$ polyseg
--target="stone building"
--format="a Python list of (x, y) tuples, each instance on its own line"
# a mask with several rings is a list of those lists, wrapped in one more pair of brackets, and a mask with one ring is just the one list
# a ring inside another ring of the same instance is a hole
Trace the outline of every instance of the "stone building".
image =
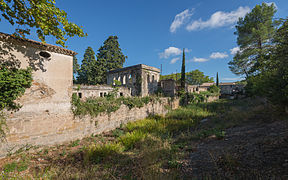
[(177, 90), (177, 85), (175, 80), (171, 79), (164, 79), (166, 80), (161, 80), (159, 83), (159, 85), (161, 88), (165, 97), (166, 96), (172, 97), (176, 96)]
[(240, 93), (242, 93), (243, 95), (244, 91), (244, 85), (242, 84), (238, 84), (234, 82), (229, 82), (225, 83), (219, 83), (219, 88), (220, 86), (221, 92), (220, 90), (221, 95), (232, 95)]
[[(46, 44), (31, 40), (19, 38), (3, 33), (0, 33), (0, 63), (7, 63), (18, 68), (22, 68), (31, 67), (33, 71), (32, 76), (33, 80), (32, 85), (29, 89), (26, 89), (25, 94), (17, 100), (22, 106), (19, 111), (9, 113), (7, 120), (7, 124), (9, 128), (9, 132), (7, 136), (7, 143), (0, 144), (0, 155), (4, 150), (16, 148), (19, 144), (53, 144), (57, 141), (64, 141), (69, 137), (65, 135), (60, 136), (66, 121), (74, 118), (71, 112), (72, 80), (73, 68), (73, 57), (77, 53), (66, 49), (52, 45)], [(54, 136), (59, 132), (59, 140)]]
[[(114, 129), (122, 124), (139, 119), (143, 119), (152, 114), (164, 114), (168, 112), (167, 105), (177, 109), (179, 102), (176, 98), (173, 102), (165, 98), (158, 102), (152, 102), (140, 108), (135, 108), (131, 109), (125, 105), (121, 105), (119, 109), (111, 114), (101, 113), (96, 117), (88, 116), (76, 116), (72, 113), (71, 100), (73, 89), (73, 56), (77, 54), (70, 50), (55, 46), (31, 40), (19, 38), (0, 32), (0, 64), (9, 62), (8, 63), (18, 68), (23, 68), (30, 67), (33, 69), (32, 76), (33, 79), (32, 86), (26, 90), (24, 95), (17, 100), (22, 106), (19, 111), (7, 113), (7, 123), (8, 129), (6, 133), (6, 141), (0, 144), (0, 158), (9, 152), (15, 152), (17, 149), (27, 147), (27, 145), (48, 145), (57, 144), (83, 138), (84, 137)], [(143, 65), (138, 65), (113, 71), (111, 83), (113, 84), (113, 79), (117, 77), (125, 85), (119, 88), (119, 95), (127, 96), (138, 93), (135, 85), (140, 84), (139, 89), (142, 96), (152, 94), (156, 88), (159, 78), (159, 69)], [(103, 86), (91, 86), (74, 87), (74, 92), (82, 93), (82, 97), (95, 96), (99, 96), (104, 95), (113, 90), (111, 86), (105, 85)], [(127, 76), (130, 72), (131, 77)]]
[(119, 81), (121, 82), (121, 86), (129, 88), (130, 91), (132, 96), (145, 96), (153, 94), (157, 90), (160, 77), (160, 70), (157, 68), (149, 66), (143, 64), (139, 64), (137, 65), (131, 66), (123, 68), (110, 71), (107, 74), (107, 84), (110, 85), (115, 85), (115, 80)]
[[(73, 93), (75, 93), (80, 99), (85, 100), (89, 97), (97, 98), (98, 97), (104, 97), (115, 90), (111, 85), (74, 85), (73, 88)], [(131, 89), (129, 89), (126, 87), (116, 87), (118, 88), (117, 93), (117, 97), (121, 97), (122, 96), (127, 97), (131, 96)]]

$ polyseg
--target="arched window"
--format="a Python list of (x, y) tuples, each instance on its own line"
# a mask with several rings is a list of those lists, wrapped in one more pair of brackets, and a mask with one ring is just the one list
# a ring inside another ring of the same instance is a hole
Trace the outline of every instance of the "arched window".
[(152, 82), (156, 81), (155, 80), (155, 78), (153, 74), (152, 76)]
[(131, 84), (132, 84), (132, 75), (130, 73), (128, 80), (129, 78), (128, 83)]
[(151, 75), (147, 74), (147, 82), (150, 83), (150, 76)]
[(124, 75), (123, 78), (123, 83), (121, 84), (125, 85), (126, 83), (126, 75)]

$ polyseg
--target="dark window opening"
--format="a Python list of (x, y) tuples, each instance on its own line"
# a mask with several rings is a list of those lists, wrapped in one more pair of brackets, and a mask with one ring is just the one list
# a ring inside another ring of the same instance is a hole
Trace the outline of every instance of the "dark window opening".
[(103, 93), (101, 91), (100, 93), (100, 97), (103, 97)]
[(78, 93), (78, 97), (81, 98), (82, 98), (82, 93)]
[(47, 52), (43, 51), (42, 51), (38, 54), (41, 56), (45, 58), (50, 58), (51, 56), (51, 54)]
[(120, 96), (123, 96), (123, 94), (124, 93), (120, 92)]
[(107, 95), (105, 91), (104, 96), (105, 97)]

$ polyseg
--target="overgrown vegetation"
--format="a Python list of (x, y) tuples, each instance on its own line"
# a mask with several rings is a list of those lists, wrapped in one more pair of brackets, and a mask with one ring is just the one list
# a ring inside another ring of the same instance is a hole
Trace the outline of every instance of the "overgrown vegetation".
[[(137, 178), (144, 179), (182, 179), (188, 178), (183, 171), (183, 167), (185, 170), (185, 158), (190, 156), (189, 154), (194, 151), (193, 143), (201, 142), (206, 139), (215, 139), (215, 141), (225, 141), (227, 127), (228, 128), (261, 121), (270, 121), (275, 117), (280, 117), (276, 112), (272, 112), (264, 106), (262, 100), (246, 99), (248, 100), (232, 101), (222, 100), (210, 103), (205, 103), (191, 104), (173, 111), (164, 116), (151, 116), (145, 119), (130, 123), (117, 129), (105, 134), (93, 136), (80, 141), (74, 141), (64, 146), (58, 146), (39, 150), (34, 153), (26, 155), (26, 159), (30, 161), (29, 171), (25, 173), (19, 172), (16, 167), (20, 167), (20, 161), (14, 161), (20, 157), (17, 156), (1, 168), (7, 169), (4, 173), (5, 177), (21, 177), (39, 178), (44, 177), (66, 179), (133, 179)], [(215, 161), (219, 169), (222, 167), (230, 173), (236, 172), (241, 165), (237, 158), (232, 154), (228, 154), (218, 161), (215, 156)]]
[(207, 102), (208, 98), (211, 97), (215, 97), (220, 95), (220, 88), (215, 85), (213, 85), (208, 88), (208, 91), (204, 91), (189, 93), (182, 93), (181, 97), (181, 102), (185, 102), (186, 100), (186, 103), (181, 103), (184, 104), (189, 104), (198, 103)]
[(247, 83), (246, 90), (247, 94), (251, 96), (260, 96), (265, 97), (284, 111), (285, 107), (287, 108), (288, 100), (288, 72), (287, 65), (288, 59), (287, 54), (288, 30), (288, 19), (278, 19), (274, 18), (274, 14), (276, 13), (277, 9), (274, 3), (269, 4), (263, 3), (260, 5), (256, 5), (251, 12), (246, 14), (244, 18), (240, 18), (236, 26), (237, 43), (240, 49), (229, 64), (230, 70), (237, 75), (245, 75)]
[(32, 82), (32, 76), (31, 72), (32, 70), (30, 68), (26, 69), (8, 68), (7, 66), (1, 65), (0, 68), (0, 137), (2, 141), (5, 136), (5, 129), (7, 129), (5, 117), (5, 115), (3, 111), (4, 109), (14, 111), (18, 110), (18, 109), (22, 106), (14, 101), (19, 97), (24, 94), (25, 90), (25, 89), (30, 87)]
[(150, 96), (142, 97), (121, 97), (117, 98), (114, 91), (114, 94), (113, 92), (104, 97), (92, 98), (88, 98), (84, 101), (80, 100), (80, 98), (75, 94), (73, 94), (72, 99), (72, 110), (75, 116), (88, 115), (95, 117), (99, 115), (101, 113), (105, 113), (109, 114), (118, 110), (122, 104), (126, 105), (129, 109), (136, 108), (134, 107), (140, 108), (149, 103), (150, 102), (154, 103), (161, 100), (160, 99), (159, 97)]

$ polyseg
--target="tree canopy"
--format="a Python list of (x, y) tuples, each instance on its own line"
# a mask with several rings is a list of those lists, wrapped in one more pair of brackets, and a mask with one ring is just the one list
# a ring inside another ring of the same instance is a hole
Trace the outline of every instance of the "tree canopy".
[(58, 44), (65, 47), (65, 41), (70, 37), (76, 36), (83, 37), (87, 35), (83, 32), (82, 28), (74, 23), (68, 21), (67, 14), (66, 12), (56, 7), (56, 3), (55, 0), (0, 0), (0, 11), (2, 11), (2, 17), (8, 21), (12, 25), (18, 25), (15, 31), (14, 35), (20, 37), (25, 38), (25, 35), (29, 35), (31, 28), (35, 28), (39, 39), (43, 42), (45, 42), (45, 36), (53, 36), (57, 39), (56, 44)]
[(277, 21), (273, 21), (273, 17), (276, 12), (276, 9), (273, 3), (270, 6), (265, 3), (260, 4), (262, 5), (257, 5), (253, 8), (251, 12), (247, 14), (244, 18), (239, 18), (238, 22), (237, 22), (235, 35), (237, 35), (237, 43), (240, 49), (234, 57), (232, 61), (229, 62), (229, 67), (232, 72), (238, 75), (244, 75), (247, 77), (253, 74), (261, 72), (261, 67), (265, 67), (265, 64), (271, 47), (272, 39), (276, 29)]
[[(185, 78), (186, 83), (190, 84), (191, 85), (195, 85), (202, 84), (208, 82), (214, 82), (213, 77), (211, 77), (204, 75), (204, 73), (197, 69), (189, 72), (187, 72), (185, 73), (186, 77)], [(161, 75), (161, 80), (164, 79), (173, 79), (179, 82), (181, 77), (181, 73), (176, 73), (178, 74)]]

